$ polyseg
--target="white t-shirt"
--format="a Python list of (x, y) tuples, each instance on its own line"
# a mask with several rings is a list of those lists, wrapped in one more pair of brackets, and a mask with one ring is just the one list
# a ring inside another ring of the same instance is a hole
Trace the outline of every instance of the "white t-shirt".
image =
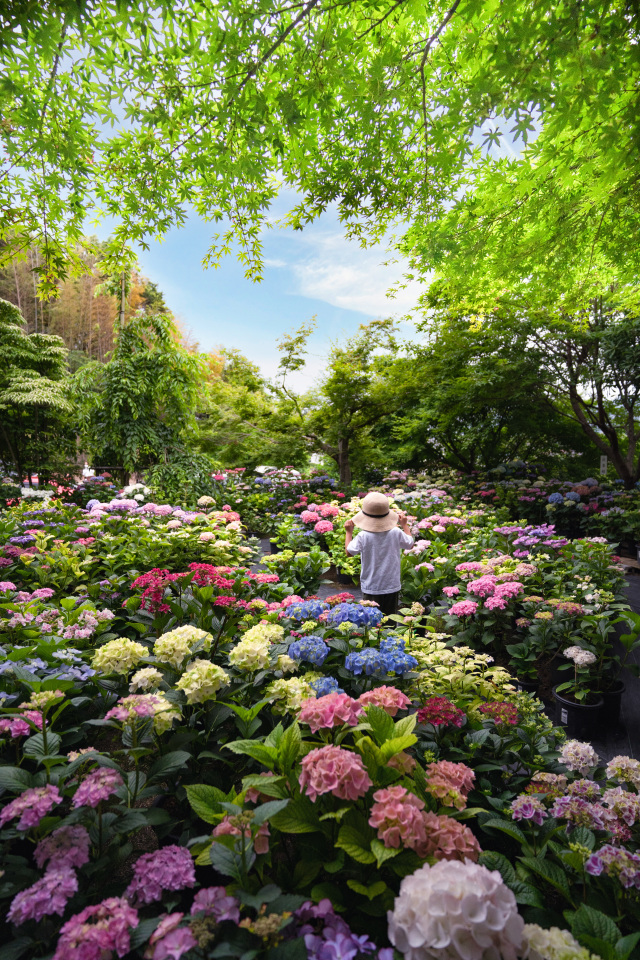
[(401, 589), (400, 562), (401, 550), (411, 547), (414, 541), (412, 536), (405, 533), (397, 526), (387, 531), (381, 532), (360, 531), (347, 548), (347, 552), (351, 555), (361, 554), (361, 588), (364, 593), (375, 595), (396, 593)]

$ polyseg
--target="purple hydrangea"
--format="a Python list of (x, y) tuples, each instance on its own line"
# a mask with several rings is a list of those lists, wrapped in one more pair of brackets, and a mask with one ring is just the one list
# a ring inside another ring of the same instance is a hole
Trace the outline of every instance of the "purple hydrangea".
[(143, 854), (134, 865), (134, 876), (125, 893), (127, 898), (139, 904), (145, 904), (160, 900), (165, 890), (180, 890), (195, 885), (195, 865), (187, 848), (176, 845), (170, 845), (151, 853)]
[(227, 895), (225, 887), (215, 886), (199, 890), (196, 894), (190, 911), (191, 915), (200, 914), (214, 917), (217, 923), (228, 920), (238, 923), (240, 919), (240, 915), (238, 901), (233, 896)]
[(514, 820), (531, 820), (539, 826), (542, 826), (544, 820), (547, 816), (547, 812), (542, 802), (536, 798), (526, 794), (522, 794), (514, 799), (511, 804), (511, 815)]
[(77, 789), (73, 799), (74, 809), (84, 805), (96, 808), (100, 802), (112, 796), (123, 783), (122, 778), (118, 772), (110, 768), (103, 767), (90, 772)]
[(116, 953), (118, 957), (124, 957), (130, 950), (130, 929), (138, 926), (139, 918), (136, 910), (131, 907), (125, 899), (112, 897), (99, 904), (87, 907), (64, 924), (61, 930), (56, 950), (52, 960), (101, 960)]
[(57, 914), (61, 916), (64, 912), (68, 899), (78, 891), (78, 881), (74, 870), (67, 864), (47, 871), (44, 876), (30, 887), (18, 893), (12, 901), (7, 917), (10, 922), (20, 925), (28, 920), (40, 921), (44, 916)]
[(34, 859), (40, 869), (50, 860), (49, 870), (65, 867), (73, 867), (78, 868), (89, 862), (89, 854), (90, 840), (88, 832), (83, 825), (71, 825), (58, 828), (38, 843), (34, 852)]
[(62, 798), (57, 787), (50, 784), (43, 787), (29, 788), (8, 804), (0, 813), (0, 826), (4, 826), (7, 822), (18, 817), (17, 829), (23, 831), (38, 826), (42, 818), (50, 812), (52, 808), (61, 802)]
[(594, 876), (598, 876), (602, 874), (618, 877), (623, 887), (627, 888), (634, 887), (640, 890), (640, 856), (634, 854), (622, 847), (615, 847), (611, 845), (605, 845), (600, 850), (593, 853), (588, 857), (585, 863), (585, 871)]

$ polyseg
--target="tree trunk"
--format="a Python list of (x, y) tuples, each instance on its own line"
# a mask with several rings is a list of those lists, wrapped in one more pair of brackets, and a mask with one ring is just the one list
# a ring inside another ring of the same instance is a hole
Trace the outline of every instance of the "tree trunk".
[(349, 456), (349, 438), (340, 438), (338, 441), (338, 458), (339, 476), (340, 482), (347, 485), (351, 484), (352, 477)]

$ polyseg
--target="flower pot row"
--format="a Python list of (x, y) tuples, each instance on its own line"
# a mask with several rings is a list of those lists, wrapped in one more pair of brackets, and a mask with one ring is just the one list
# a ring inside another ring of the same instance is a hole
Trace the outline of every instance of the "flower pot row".
[[(593, 694), (590, 702), (586, 703), (576, 701), (557, 692), (557, 687), (552, 688), (555, 702), (555, 724), (565, 727), (568, 737), (575, 739), (590, 740), (600, 733), (617, 728), (620, 722), (621, 701), (626, 688), (622, 680), (618, 680), (610, 689)], [(537, 681), (516, 680), (516, 687), (520, 692), (537, 693)]]

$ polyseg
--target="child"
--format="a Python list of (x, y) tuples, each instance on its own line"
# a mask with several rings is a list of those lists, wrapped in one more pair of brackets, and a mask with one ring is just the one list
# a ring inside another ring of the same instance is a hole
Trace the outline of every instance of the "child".
[[(364, 599), (376, 601), (384, 615), (396, 613), (401, 584), (400, 573), (400, 551), (411, 547), (414, 541), (410, 533), (409, 523), (404, 513), (396, 513), (390, 510), (388, 498), (380, 493), (371, 492), (364, 498), (361, 511), (345, 524), (345, 548), (348, 555), (361, 554), (361, 586)], [(353, 530), (357, 524), (361, 532), (353, 539)], [(399, 521), (401, 529), (397, 526)]]

